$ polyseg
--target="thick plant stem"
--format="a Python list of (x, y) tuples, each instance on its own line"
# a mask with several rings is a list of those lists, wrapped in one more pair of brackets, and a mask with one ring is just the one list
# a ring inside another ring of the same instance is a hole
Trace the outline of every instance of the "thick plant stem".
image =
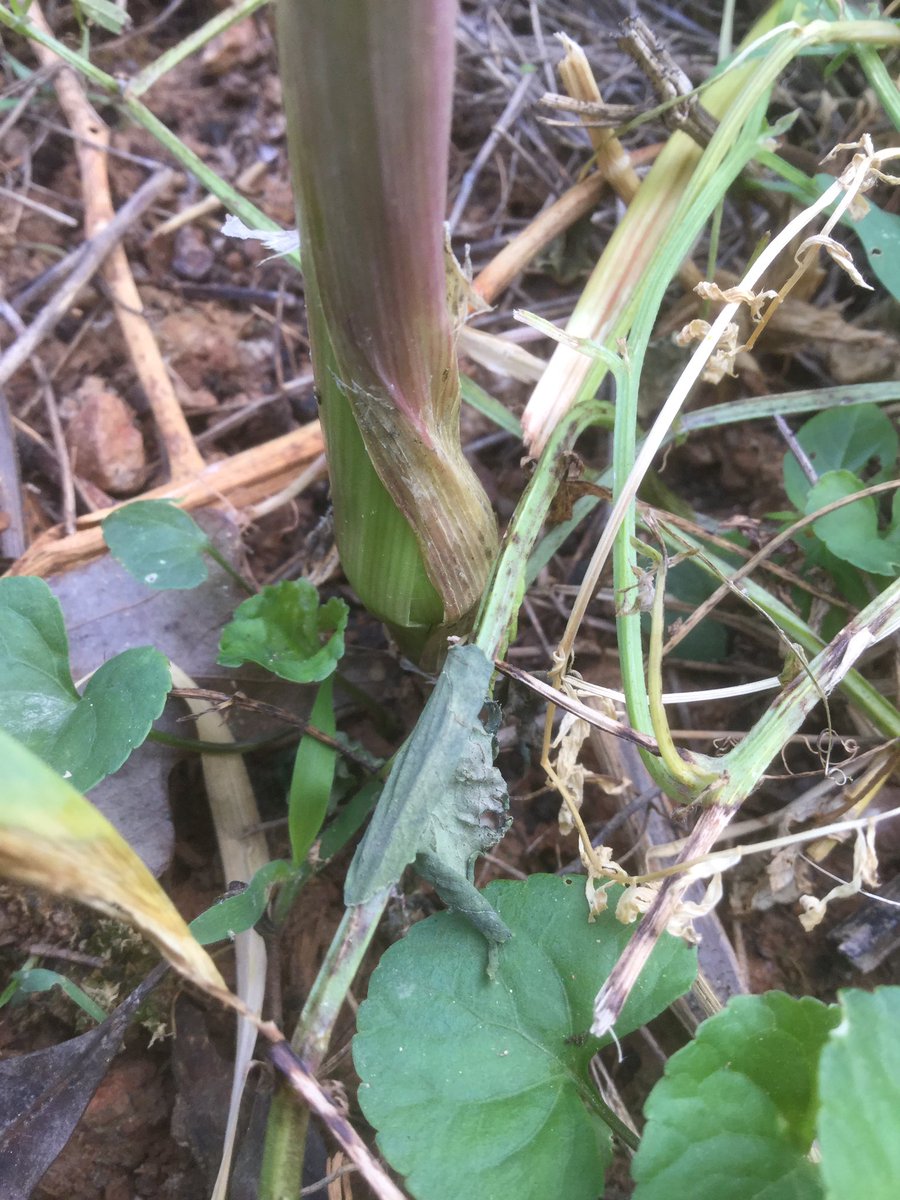
[(302, 1188), (302, 1175), (309, 1124), (309, 1109), (300, 1103), (289, 1085), (279, 1078), (276, 1084), (267, 1118), (263, 1158), (258, 1188), (258, 1200), (296, 1200)]
[[(332, 477), (338, 546), (346, 576), (373, 610), (393, 627), (455, 626), (471, 616), (480, 599), (497, 547), (496, 523), (483, 489), (462, 454), (459, 438), (460, 394), (454, 328), (461, 304), (449, 281), (443, 239), (453, 75), (455, 0), (281, 0), (278, 9), (279, 52), (303, 254), (313, 356)], [(386, 541), (359, 532), (377, 527), (388, 503), (397, 510), (410, 531), (393, 535), (418, 547), (418, 561), (404, 551), (411, 595), (403, 594), (403, 580), (385, 571)], [(363, 453), (368, 457), (385, 493), (361, 482)], [(435, 597), (441, 610), (434, 621)]]
[[(442, 622), (444, 608), (441, 598), (429, 580), (413, 529), (392, 500), (369, 458), (352, 410), (337, 379), (337, 368), (319, 306), (312, 298), (313, 285), (308, 273), (305, 284), (311, 333), (323, 364), (319, 374), (323, 386), (321, 407), (331, 482), (335, 536), (345, 570), (365, 608), (396, 630), (430, 629)], [(403, 649), (414, 654), (405, 638)]]

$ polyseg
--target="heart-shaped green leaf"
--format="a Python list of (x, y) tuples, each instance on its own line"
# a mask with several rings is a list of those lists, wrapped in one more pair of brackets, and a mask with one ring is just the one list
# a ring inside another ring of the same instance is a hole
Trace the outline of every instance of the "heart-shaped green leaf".
[(82, 696), (77, 693), (69, 670), (68, 644), (59, 603), (41, 578), (17, 577), (0, 580), (0, 727), (14, 736), (83, 792), (123, 765), (133, 749), (144, 741), (155, 719), (161, 714), (171, 683), (168, 663), (164, 655), (149, 647), (128, 650), (104, 663), (90, 679)]
[[(406, 938), (386, 952), (372, 978), (367, 999), (360, 1010), (353, 1057), (362, 1082), (359, 1098), (363, 1111), (379, 1132), (379, 1145), (419, 1200), (454, 1200), (467, 1195), (503, 1200), (593, 1199), (602, 1193), (604, 1172), (611, 1158), (611, 1135), (601, 1116), (587, 1066), (599, 1043), (587, 1037), (594, 997), (633, 932), (608, 912), (588, 923), (583, 878), (536, 875), (523, 882), (496, 882), (483, 891), (513, 935), (500, 951), (495, 980), (486, 976), (484, 940), (460, 914), (443, 913), (415, 925)], [(696, 973), (696, 953), (680, 941), (664, 935), (616, 1027), (621, 1035), (643, 1024), (689, 988)]]
[(344, 650), (343, 635), (348, 616), (348, 607), (340, 598), (333, 598), (320, 606), (316, 589), (309, 581), (301, 579), (265, 587), (260, 594), (245, 601), (237, 608), (234, 618), (222, 632), (218, 662), (223, 666), (238, 667), (249, 660), (292, 682), (307, 683), (320, 681), (332, 673)]
[[(900, 566), (900, 540), (879, 534), (876, 499), (867, 495), (826, 515), (814, 522), (813, 529), (816, 535), (836, 557), (862, 570), (884, 576), (894, 576)], [(859, 478), (848, 470), (837, 470), (824, 473), (806, 496), (805, 511), (811, 514), (841, 499), (863, 490), (865, 486)]]
[(135, 577), (154, 589), (188, 589), (198, 586), (207, 578), (208, 570), (204, 555), (212, 549), (207, 533), (186, 513), (168, 500), (135, 501), (114, 511), (102, 523), (103, 536), (113, 556)]
[(867, 1200), (895, 1200), (900, 1179), (900, 1139), (898, 1135), (898, 1114), (900, 1110), (900, 1044), (896, 1035), (900, 1022), (900, 987), (883, 987), (870, 994), (855, 990), (839, 994), (842, 1021), (831, 1034), (821, 1056), (819, 1082), (821, 1101), (818, 1132), (822, 1155), (822, 1170), (828, 1200), (844, 1200), (848, 1197), (863, 1197)]
[[(879, 475), (893, 467), (898, 455), (898, 434), (891, 421), (875, 404), (862, 404), (841, 408), (833, 408), (822, 411), (805, 423), (797, 433), (797, 441), (808, 456), (817, 475), (821, 476), (830, 471), (845, 470), (860, 476), (869, 461), (877, 461)], [(792, 454), (788, 453), (784, 461), (784, 482), (788, 496), (797, 509), (804, 512), (806, 498), (811, 485)]]
[(816, 1077), (819, 1057), (830, 1031), (840, 1020), (838, 1010), (810, 998), (797, 1000), (775, 991), (762, 996), (735, 996), (722, 1012), (702, 1023), (695, 1040), (669, 1059), (664, 1077), (654, 1088), (644, 1108), (647, 1122), (632, 1169), (637, 1185), (633, 1200), (668, 1200), (687, 1196), (698, 1200), (819, 1200), (823, 1194), (819, 1173), (807, 1156), (814, 1134), (817, 1105)]

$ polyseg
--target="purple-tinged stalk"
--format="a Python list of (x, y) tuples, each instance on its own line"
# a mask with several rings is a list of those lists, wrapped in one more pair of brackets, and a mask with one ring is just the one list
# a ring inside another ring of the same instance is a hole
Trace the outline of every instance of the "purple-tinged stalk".
[(456, 0), (278, 0), (278, 41), (301, 242), (314, 366), (331, 473), (336, 538), (346, 576), (369, 609), (399, 631), (408, 630), (407, 644), (421, 643), (431, 629), (464, 624), (480, 599), (497, 547), (496, 523), (485, 493), (461, 452), (459, 437), (459, 391), (454, 314), (450, 310), (443, 235), (452, 95)]

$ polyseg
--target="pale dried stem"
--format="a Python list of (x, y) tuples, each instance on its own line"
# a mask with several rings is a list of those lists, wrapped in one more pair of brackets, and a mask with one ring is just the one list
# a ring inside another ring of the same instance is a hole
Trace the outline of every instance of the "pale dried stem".
[[(621, 200), (627, 205), (634, 199), (641, 181), (634, 168), (646, 159), (639, 152), (629, 153), (611, 129), (597, 127), (584, 118), (585, 129), (595, 151), (598, 173), (605, 178)], [(602, 96), (591, 67), (581, 47), (566, 35), (558, 35), (567, 52), (558, 67), (559, 74), (568, 95), (574, 99), (601, 104)], [(690, 291), (702, 278), (698, 268), (688, 260), (679, 271), (681, 282)]]
[[(241, 754), (202, 754), (201, 763), (225, 880), (249, 884), (257, 872), (269, 862), (270, 856), (265, 834), (259, 831), (260, 815), (245, 762)], [(257, 1025), (248, 1015), (239, 1014), (232, 1084), (222, 1157), (212, 1197), (225, 1197), (235, 1143), (240, 1105), (256, 1039)], [(234, 944), (237, 995), (257, 1018), (261, 1014), (265, 991), (267, 956), (265, 943), (258, 932), (252, 928), (235, 935)], [(228, 747), (235, 741), (221, 710), (210, 710), (206, 702), (185, 697), (201, 741)], [(194, 689), (197, 685), (176, 663), (170, 663), (173, 686)]]
[[(605, 1036), (613, 1027), (657, 942), (677, 910), (684, 893), (694, 880), (686, 871), (666, 877), (652, 904), (606, 982), (596, 997), (591, 1032), (596, 1036)], [(681, 859), (692, 861), (708, 853), (737, 809), (714, 804), (702, 813), (695, 828), (685, 844)]]
[[(638, 488), (673, 423), (740, 306), (740, 302), (733, 302), (724, 307), (698, 346), (664, 404), (637, 455), (633, 466), (616, 500), (592, 557), (557, 652), (556, 661), (557, 671), (561, 674), (572, 653), (575, 638), (628, 509), (634, 502)], [(744, 290), (752, 290), (775, 259), (802, 229), (839, 197), (843, 189), (837, 180), (815, 203), (805, 209), (784, 228), (747, 271), (739, 287)]]
[[(595, 153), (598, 171), (609, 183), (620, 198), (627, 204), (632, 200), (640, 185), (640, 179), (633, 167), (631, 156), (611, 129), (595, 127), (585, 121), (585, 128)], [(575, 41), (565, 35), (557, 35), (566, 52), (557, 69), (561, 80), (569, 96), (576, 100), (584, 101), (594, 104), (602, 104), (602, 95), (584, 51)]]
[(607, 182), (598, 171), (568, 189), (553, 205), (545, 210), (495, 256), (473, 281), (474, 288), (488, 303), (492, 303), (509, 285), (525, 266), (554, 238), (595, 206), (603, 192)]
[[(116, 315), (135, 370), (149, 402), (166, 455), (172, 480), (179, 480), (192, 476), (203, 469), (204, 461), (194, 442), (189, 426), (176, 396), (155, 338), (144, 314), (141, 300), (123, 246), (116, 245), (105, 260), (100, 270), (113, 298)], [(109, 130), (88, 100), (79, 78), (71, 68), (62, 65), (53, 50), (35, 41), (33, 50), (44, 67), (60, 67), (54, 78), (54, 86), (61, 106), (74, 135), (85, 211), (85, 235), (90, 238), (116, 216), (110, 193), (106, 150), (110, 137)], [(29, 8), (29, 19), (43, 34), (52, 34), (37, 0)]]
[[(226, 502), (238, 508), (258, 502), (287, 485), (301, 469), (324, 452), (319, 422), (313, 422), (282, 437), (207, 466), (192, 479), (162, 485), (144, 493), (140, 499), (169, 499), (187, 510)], [(42, 534), (10, 569), (10, 574), (47, 576), (71, 569), (104, 553), (105, 546), (99, 524), (114, 508), (93, 512), (79, 519), (80, 528), (71, 536), (63, 537), (58, 526)]]
[(326, 457), (323, 453), (302, 470), (288, 485), (252, 507), (247, 514), (250, 520), (255, 521), (289, 503), (313, 484), (327, 477), (328, 473)]
[[(495, 256), (474, 280), (473, 287), (488, 303), (492, 303), (509, 285), (513, 280), (548, 244), (596, 206), (605, 187), (614, 181), (599, 169), (572, 186), (551, 205), (545, 209)], [(660, 150), (659, 144), (640, 148), (630, 155), (630, 164), (650, 163)]]

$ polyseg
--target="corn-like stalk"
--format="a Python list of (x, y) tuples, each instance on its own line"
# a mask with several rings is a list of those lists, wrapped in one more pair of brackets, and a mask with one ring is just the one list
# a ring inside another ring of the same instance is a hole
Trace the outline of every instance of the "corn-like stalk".
[(461, 453), (459, 438), (459, 390), (454, 323), (448, 302), (443, 233), (452, 93), (456, 0), (282, 0), (278, 6), (279, 52), (299, 220), (313, 356), (330, 465), (337, 541), (346, 575), (365, 604), (391, 626), (419, 631), (462, 623), (477, 605), (497, 548), (496, 523), (483, 489)]

